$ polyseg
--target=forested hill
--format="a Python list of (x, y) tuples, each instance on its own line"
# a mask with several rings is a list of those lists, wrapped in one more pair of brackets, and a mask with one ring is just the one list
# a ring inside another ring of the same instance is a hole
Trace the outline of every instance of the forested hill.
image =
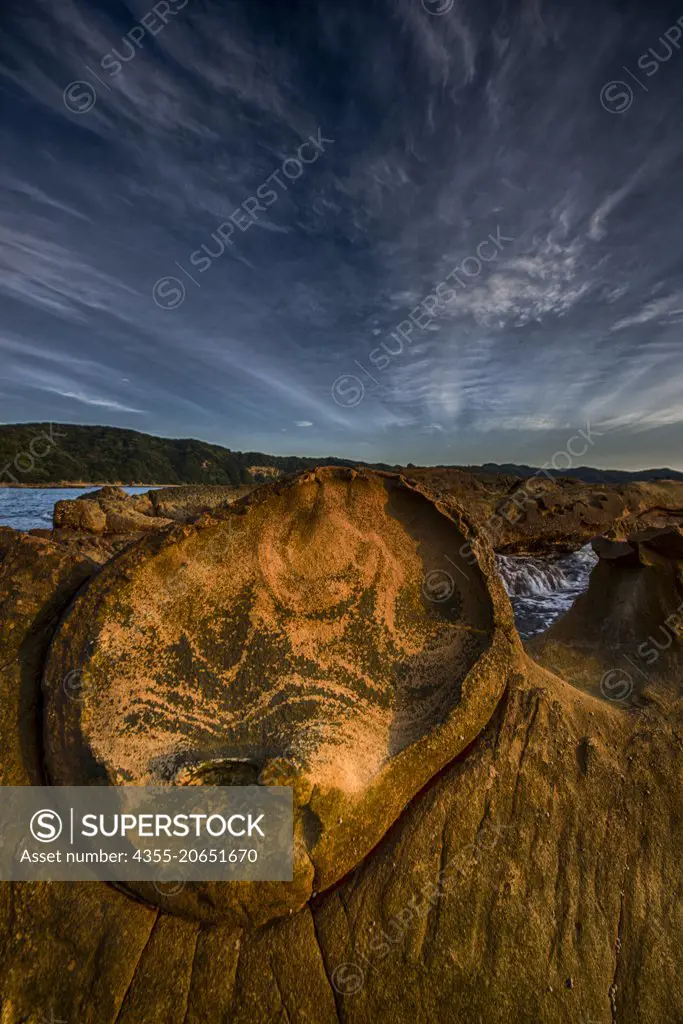
[[(350, 461), (331, 458), (278, 457), (256, 452), (237, 452), (198, 440), (161, 438), (131, 430), (111, 427), (35, 423), (0, 426), (0, 484), (42, 485), (63, 482), (84, 483), (160, 484), (193, 483), (238, 485), (268, 476), (268, 470), (289, 473), (322, 464), (355, 465)], [(249, 466), (266, 472), (249, 472)]]
[[(320, 465), (365, 465), (355, 461), (336, 458), (280, 457), (257, 452), (241, 452), (193, 439), (169, 439), (115, 427), (41, 423), (0, 425), (0, 485), (41, 486), (62, 483), (120, 483), (125, 485), (180, 484), (244, 484)], [(683, 474), (669, 469), (629, 472), (578, 467), (549, 473), (554, 476), (571, 477), (591, 483), (620, 483), (632, 480), (683, 479)], [(541, 471), (525, 465), (487, 464), (480, 466), (441, 468), (480, 474), (505, 474), (526, 478)], [(388, 470), (400, 468), (381, 463), (371, 467)], [(408, 475), (414, 467), (408, 463)]]

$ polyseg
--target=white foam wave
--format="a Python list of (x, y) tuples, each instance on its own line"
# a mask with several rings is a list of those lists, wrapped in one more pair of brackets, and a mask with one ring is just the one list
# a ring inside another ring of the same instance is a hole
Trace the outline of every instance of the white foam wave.
[(576, 552), (566, 556), (541, 558), (532, 556), (514, 556), (496, 555), (496, 564), (507, 592), (510, 597), (520, 635), (525, 639), (542, 632), (571, 607), (577, 597), (587, 589), (591, 571), (598, 560), (589, 543)]

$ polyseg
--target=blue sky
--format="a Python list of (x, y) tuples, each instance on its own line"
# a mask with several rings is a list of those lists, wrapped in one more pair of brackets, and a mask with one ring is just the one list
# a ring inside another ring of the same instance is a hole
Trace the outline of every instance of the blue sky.
[(683, 466), (681, 167), (683, 62), (673, 4), (490, 2), (455, 0), (357, 0), (347, 3), (172, 0), (158, 4), (12, 1), (4, 8), (0, 52), (3, 119), (0, 129), (0, 335), (2, 420), (112, 424), (169, 436), (195, 436), (237, 449), (415, 463), (544, 462), (587, 423), (599, 434), (584, 463), (608, 467)]

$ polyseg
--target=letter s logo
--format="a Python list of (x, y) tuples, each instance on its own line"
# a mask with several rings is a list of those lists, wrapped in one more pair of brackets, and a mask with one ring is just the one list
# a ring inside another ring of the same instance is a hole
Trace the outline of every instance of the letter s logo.
[(175, 309), (184, 301), (186, 292), (184, 285), (178, 278), (169, 276), (160, 279), (154, 286), (153, 291), (153, 297), (156, 304), (163, 309)]
[(60, 836), (63, 826), (60, 816), (55, 811), (48, 809), (44, 809), (35, 813), (32, 817), (30, 823), (30, 829), (31, 833), (36, 840), (43, 843), (52, 842)]
[(344, 374), (336, 379), (332, 386), (332, 397), (337, 404), (344, 408), (351, 408), (357, 406), (363, 399), (365, 390), (363, 384), (357, 376), (349, 374)]

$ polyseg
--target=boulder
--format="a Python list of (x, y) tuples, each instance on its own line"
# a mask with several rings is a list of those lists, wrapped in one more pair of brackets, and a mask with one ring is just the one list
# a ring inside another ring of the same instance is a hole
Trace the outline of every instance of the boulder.
[(106, 486), (98, 490), (87, 493), (73, 500), (58, 501), (55, 505), (53, 517), (54, 528), (87, 533), (120, 535), (133, 533), (137, 534), (160, 528), (169, 524), (170, 520), (156, 516), (154, 506), (148, 494), (129, 495), (122, 488), (114, 486)]
[(95, 500), (71, 499), (67, 499), (56, 502), (53, 517), (54, 529), (66, 529), (90, 533), (103, 534), (107, 526), (107, 517), (105, 512)]
[(35, 684), (36, 676), (40, 674), (59, 616), (81, 586), (98, 568), (97, 562), (68, 545), (61, 545), (9, 529), (0, 528), (0, 677), (3, 681), (0, 696), (0, 725), (3, 755), (0, 759), (0, 785), (42, 785), (45, 780), (41, 740), (40, 693)]
[(180, 486), (161, 488), (148, 492), (156, 516), (173, 520), (175, 522), (188, 522), (193, 521), (204, 513), (213, 511), (231, 504), (251, 492), (255, 487), (247, 485), (238, 487), (222, 485), (180, 485)]
[(53, 518), (54, 528), (94, 534), (139, 534), (162, 528), (174, 522), (190, 522), (207, 512), (227, 505), (248, 493), (252, 487), (205, 486), (192, 485), (162, 488), (131, 496), (120, 487), (108, 486), (72, 499), (56, 502)]

